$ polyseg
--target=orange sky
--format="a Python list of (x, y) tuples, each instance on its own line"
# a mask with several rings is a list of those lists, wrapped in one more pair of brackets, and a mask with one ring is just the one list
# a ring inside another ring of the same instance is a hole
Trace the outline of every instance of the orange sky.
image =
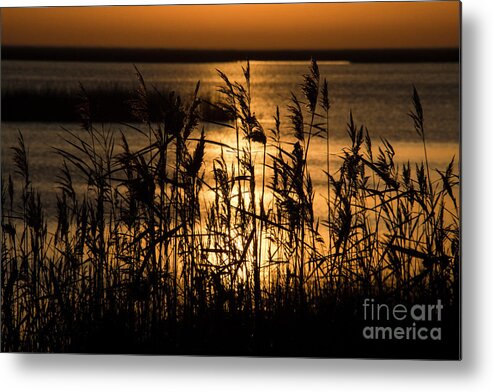
[(13, 9), (2, 9), (2, 45), (14, 45), (129, 47), (193, 48), (210, 49), (316, 49), (457, 47), (459, 43), (459, 3), (455, 1), (434, 2), (403, 2), (320, 4), (284, 4), (236, 5), (91, 7), (21, 8)]

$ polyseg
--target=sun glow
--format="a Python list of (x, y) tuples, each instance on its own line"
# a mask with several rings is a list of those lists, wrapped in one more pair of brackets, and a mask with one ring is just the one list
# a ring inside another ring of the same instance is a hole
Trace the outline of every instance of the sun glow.
[(206, 49), (344, 49), (371, 48), (412, 48), (457, 47), (459, 43), (459, 15), (460, 3), (454, 1), (400, 2), (337, 4), (251, 4), (175, 6), (78, 7), (2, 9), (2, 44), (7, 45), (82, 46), (111, 47), (152, 47)]

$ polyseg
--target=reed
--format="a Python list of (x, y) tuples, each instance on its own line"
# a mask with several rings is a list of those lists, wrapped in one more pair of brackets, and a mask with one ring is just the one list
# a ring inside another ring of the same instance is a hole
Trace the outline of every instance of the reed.
[[(2, 103), (3, 121), (26, 122), (79, 122), (80, 114), (77, 109), (80, 99), (77, 88), (69, 89), (46, 88), (30, 89), (15, 89), (7, 87), (2, 87), (1, 98)], [(90, 99), (93, 108), (92, 115), (93, 122), (129, 122), (134, 120), (132, 105), (134, 98), (133, 90), (138, 87), (138, 83), (120, 84), (100, 82), (97, 87), (91, 86), (85, 86), (86, 94)], [(200, 114), (202, 119), (207, 122), (227, 122), (232, 121), (221, 108), (220, 96), (215, 92), (205, 91), (200, 97), (204, 104), (200, 106)], [(159, 118), (159, 96), (166, 96), (174, 89), (169, 86), (160, 86), (148, 92), (149, 116), (156, 122)]]
[[(201, 97), (198, 83), (191, 100), (185, 104), (177, 94), (148, 87), (137, 69), (137, 87), (126, 100), (132, 121), (121, 134), (94, 121), (91, 98), (83, 89), (77, 105), (83, 124), (83, 131), (65, 130), (65, 147), (55, 150), (61, 159), (54, 230), (49, 229), (42, 197), (31, 178), (28, 147), (21, 133), (14, 148), (14, 172), (2, 176), (2, 351), (212, 353), (247, 354), (340, 354), (341, 343), (333, 342), (344, 323), (350, 322), (358, 299), (370, 296), (389, 299), (430, 301), (437, 297), (451, 306), (457, 306), (459, 295), (459, 206), (456, 198), (459, 181), (453, 158), (445, 171), (431, 169), (428, 159), (422, 107), (418, 92), (414, 88), (410, 115), (424, 150), (425, 162), (399, 166), (395, 160), (396, 152), (388, 139), (375, 146), (367, 129), (356, 124), (350, 112), (347, 125), (348, 145), (338, 153), (338, 167), (331, 167), (329, 116), (331, 108), (328, 84), (313, 60), (303, 80), (300, 99), (294, 93), (287, 109), (289, 124), (282, 123), (279, 107), (274, 115), (275, 127), (267, 132), (255, 114), (249, 62), (243, 70), (243, 82), (232, 81), (218, 70), (223, 83), (215, 104)], [(307, 162), (314, 139), (326, 138), (327, 216), (320, 220), (314, 209), (316, 195)], [(209, 139), (203, 121), (220, 125), (235, 135), (235, 146)], [(222, 149), (209, 167), (205, 158), (209, 145)], [(142, 138), (142, 147), (130, 146), (125, 133), (132, 132)], [(205, 119), (203, 114), (206, 106), (222, 113), (220, 117)], [(329, 334), (331, 343), (316, 345)], [(83, 189), (74, 186), (74, 178), (83, 182)], [(342, 324), (333, 325), (338, 316)]]

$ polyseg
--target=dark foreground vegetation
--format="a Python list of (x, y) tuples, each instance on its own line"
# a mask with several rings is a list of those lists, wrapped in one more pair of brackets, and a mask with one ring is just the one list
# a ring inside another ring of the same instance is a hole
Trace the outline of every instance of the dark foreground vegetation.
[[(123, 135), (93, 124), (90, 101), (84, 98), (78, 107), (85, 131), (66, 133), (66, 149), (57, 151), (62, 161), (59, 172), (56, 221), (51, 230), (43, 206), (43, 199), (32, 182), (26, 143), (21, 134), (14, 150), (15, 173), (2, 173), (2, 351), (319, 356), (362, 357), (457, 358), (459, 354), (459, 206), (456, 198), (459, 180), (453, 160), (445, 171), (435, 171), (428, 165), (424, 116), (417, 90), (413, 92), (410, 116), (424, 150), (425, 162), (398, 166), (394, 161), (395, 150), (387, 139), (376, 148), (364, 126), (356, 126), (350, 114), (347, 128), (349, 145), (339, 153), (341, 163), (335, 168), (326, 163), (326, 195), (328, 214), (322, 220), (314, 210), (314, 190), (307, 161), (311, 144), (324, 142), (330, 151), (330, 103), (328, 86), (314, 61), (302, 84), (303, 98), (293, 96), (289, 106), (290, 124), (282, 124), (278, 109), (274, 129), (264, 129), (251, 108), (249, 64), (244, 70), (244, 83), (236, 83), (220, 72), (223, 82), (221, 111), (234, 120), (223, 124), (237, 136), (235, 146), (208, 139), (201, 129), (199, 86), (191, 103), (185, 106), (175, 94), (163, 95), (154, 103), (142, 76), (132, 100), (131, 113), (142, 125), (130, 128), (147, 142), (143, 149), (133, 149)], [(364, 298), (374, 298), (378, 303), (432, 304), (439, 298), (444, 306), (441, 341), (369, 341), (362, 338)], [(220, 146), (223, 152), (207, 168), (203, 161), (208, 146)], [(75, 190), (74, 177), (84, 178), (85, 191)], [(159, 105), (159, 120), (150, 116), (150, 103)], [(233, 162), (225, 160), (225, 151), (233, 152)], [(263, 151), (256, 163), (253, 148)]]

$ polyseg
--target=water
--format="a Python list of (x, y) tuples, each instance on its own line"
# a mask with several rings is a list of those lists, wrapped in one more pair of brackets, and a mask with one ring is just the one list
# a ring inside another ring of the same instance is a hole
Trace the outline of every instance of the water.
[[(459, 65), (455, 63), (407, 64), (360, 64), (319, 62), (320, 74), (328, 80), (332, 105), (331, 119), (335, 137), (343, 137), (349, 111), (351, 109), (357, 122), (363, 122), (373, 134), (395, 140), (415, 140), (415, 133), (406, 114), (410, 108), (410, 99), (413, 84), (419, 89), (425, 111), (428, 140), (457, 142), (459, 129)], [(112, 88), (116, 86), (129, 89), (136, 85), (135, 71), (131, 63), (85, 63), (18, 61), (4, 61), (2, 65), (2, 89), (59, 90), (78, 91), (80, 81), (86, 88)], [(272, 124), (272, 117), (278, 104), (282, 113), (286, 114), (284, 109), (290, 98), (290, 91), (299, 92), (299, 85), (302, 81), (302, 75), (308, 71), (308, 62), (255, 62), (251, 62), (253, 104), (257, 115), (265, 124)], [(242, 81), (241, 63), (170, 64), (136, 64), (148, 84), (160, 87), (171, 87), (185, 96), (192, 95), (196, 83), (200, 80), (202, 93), (213, 97), (218, 95), (216, 91), (221, 82), (216, 69), (223, 71), (233, 80)]]
[[(407, 114), (411, 108), (412, 84), (419, 90), (425, 114), (426, 135), (430, 143), (428, 152), (432, 167), (444, 168), (455, 154), (457, 163), (459, 152), (459, 65), (454, 63), (406, 64), (362, 64), (319, 62), (320, 74), (328, 80), (331, 100), (331, 167), (336, 167), (338, 151), (347, 144), (346, 127), (350, 109), (357, 124), (364, 124), (374, 139), (387, 138), (394, 144), (397, 162), (421, 161), (423, 157), (420, 141)], [(80, 82), (87, 88), (134, 88), (136, 84), (135, 70), (130, 63), (83, 63), (16, 61), (3, 61), (2, 66), (2, 89), (44, 90), (51, 89), (77, 92)], [(29, 147), (34, 181), (50, 200), (54, 200), (54, 184), (60, 160), (51, 147), (64, 147), (62, 126), (78, 131), (79, 124), (39, 123), (7, 123), (1, 125), (2, 165), (4, 173), (11, 170), (12, 147), (17, 137), (17, 131), (21, 130)], [(251, 64), (253, 106), (256, 114), (266, 130), (274, 126), (273, 116), (278, 105), (284, 123), (283, 127), (286, 137), (290, 131), (286, 108), (292, 91), (301, 97), (299, 84), (303, 81), (302, 75), (308, 71), (309, 62), (253, 62)], [(161, 88), (172, 88), (187, 98), (193, 93), (197, 81), (201, 81), (201, 93), (213, 99), (220, 97), (217, 91), (222, 82), (215, 69), (223, 70), (232, 80), (243, 81), (241, 62), (226, 63), (172, 64), (136, 64), (148, 84)], [(312, 143), (309, 165), (318, 196), (316, 202), (322, 205), (324, 192), (325, 142)], [(233, 144), (233, 135), (216, 126), (207, 126), (208, 138)], [(206, 154), (207, 166), (219, 153), (219, 148), (208, 148)], [(135, 147), (140, 143), (130, 131), (122, 129), (129, 137), (131, 145)], [(112, 124), (113, 129), (118, 130), (123, 126)]]

